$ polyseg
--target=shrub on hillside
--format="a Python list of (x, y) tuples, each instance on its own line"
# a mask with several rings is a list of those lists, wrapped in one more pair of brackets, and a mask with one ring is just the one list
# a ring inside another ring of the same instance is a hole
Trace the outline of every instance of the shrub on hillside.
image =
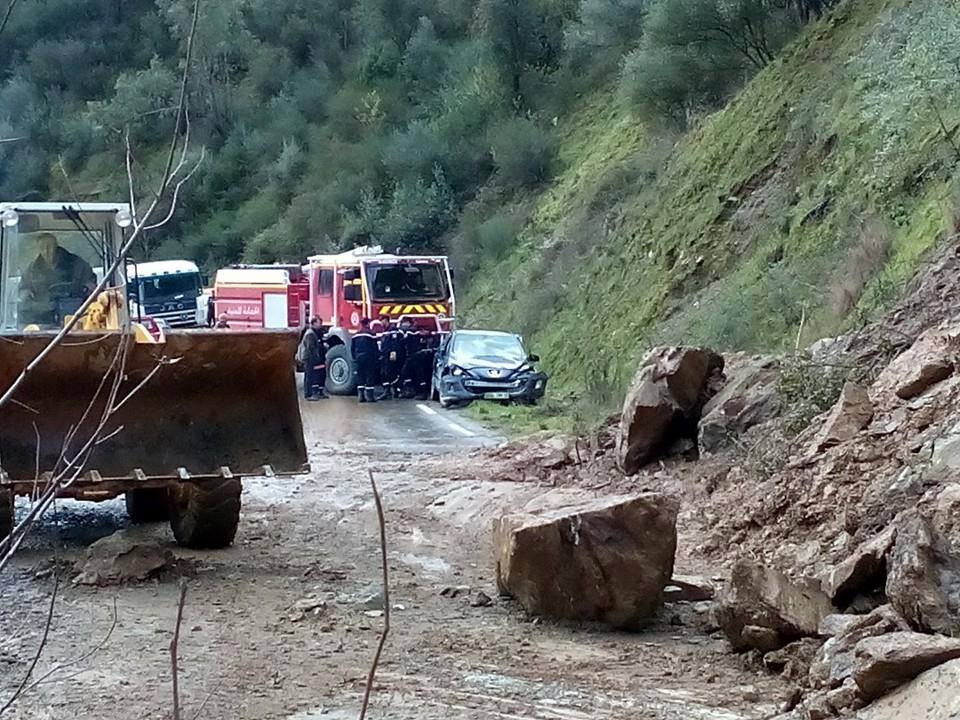
[(554, 141), (550, 134), (530, 118), (511, 118), (492, 128), (489, 135), (492, 156), (497, 172), (498, 178), (506, 185), (518, 188), (528, 187), (541, 183), (549, 177), (554, 157)]

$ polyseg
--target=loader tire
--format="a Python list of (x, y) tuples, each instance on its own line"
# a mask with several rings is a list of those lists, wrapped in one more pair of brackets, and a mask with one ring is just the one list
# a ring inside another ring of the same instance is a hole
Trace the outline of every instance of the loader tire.
[(327, 352), (326, 359), (327, 376), (326, 388), (328, 395), (349, 396), (356, 394), (357, 390), (356, 369), (349, 349), (344, 345), (336, 345)]
[(13, 529), (15, 520), (14, 513), (14, 494), (8, 490), (0, 490), (0, 542), (8, 537)]
[(131, 521), (135, 524), (141, 524), (163, 522), (170, 519), (170, 502), (168, 490), (164, 488), (148, 488), (128, 491), (124, 494), (127, 513)]
[(176, 540), (180, 546), (197, 549), (217, 549), (229, 546), (235, 538), (239, 521), (242, 485), (239, 479), (229, 478), (200, 483), (182, 482), (171, 492), (170, 523)]

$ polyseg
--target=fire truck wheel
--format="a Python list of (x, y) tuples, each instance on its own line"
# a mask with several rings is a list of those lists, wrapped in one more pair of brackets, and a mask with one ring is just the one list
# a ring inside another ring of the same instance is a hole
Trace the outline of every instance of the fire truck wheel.
[(14, 525), (14, 498), (13, 493), (8, 490), (0, 490), (0, 540), (5, 539), (12, 532)]
[(166, 488), (148, 488), (128, 491), (124, 494), (127, 513), (132, 522), (136, 524), (142, 524), (167, 521), (170, 517), (169, 496)]
[(355, 370), (349, 349), (344, 345), (338, 345), (328, 350), (326, 358), (327, 374), (326, 387), (328, 394), (347, 396), (354, 395), (357, 388)]
[(230, 478), (199, 483), (182, 482), (171, 493), (171, 526), (176, 540), (181, 546), (198, 549), (215, 549), (227, 547), (233, 542), (238, 528), (241, 502), (242, 485), (240, 479)]

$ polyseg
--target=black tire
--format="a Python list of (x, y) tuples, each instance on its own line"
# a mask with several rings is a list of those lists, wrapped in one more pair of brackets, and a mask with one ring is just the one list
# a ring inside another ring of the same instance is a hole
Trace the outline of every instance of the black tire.
[(14, 515), (14, 498), (13, 493), (8, 490), (0, 490), (0, 542), (8, 537), (13, 529), (15, 520)]
[(328, 395), (347, 396), (355, 395), (357, 391), (356, 370), (349, 349), (344, 345), (336, 345), (327, 352), (326, 359), (327, 374), (326, 388)]
[(241, 501), (242, 485), (240, 479), (222, 479), (200, 483), (182, 482), (171, 492), (170, 523), (176, 540), (180, 546), (197, 549), (219, 549), (231, 545), (238, 529)]
[(167, 488), (147, 488), (128, 491), (125, 495), (126, 512), (134, 524), (141, 524), (163, 522), (170, 519), (170, 502)]

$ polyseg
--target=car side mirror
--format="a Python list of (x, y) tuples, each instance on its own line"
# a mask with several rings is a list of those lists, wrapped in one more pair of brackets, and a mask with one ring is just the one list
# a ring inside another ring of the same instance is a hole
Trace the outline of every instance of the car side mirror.
[(528, 357), (529, 362), (531, 362), (535, 363), (540, 362), (540, 356), (536, 354), (530, 354)]

